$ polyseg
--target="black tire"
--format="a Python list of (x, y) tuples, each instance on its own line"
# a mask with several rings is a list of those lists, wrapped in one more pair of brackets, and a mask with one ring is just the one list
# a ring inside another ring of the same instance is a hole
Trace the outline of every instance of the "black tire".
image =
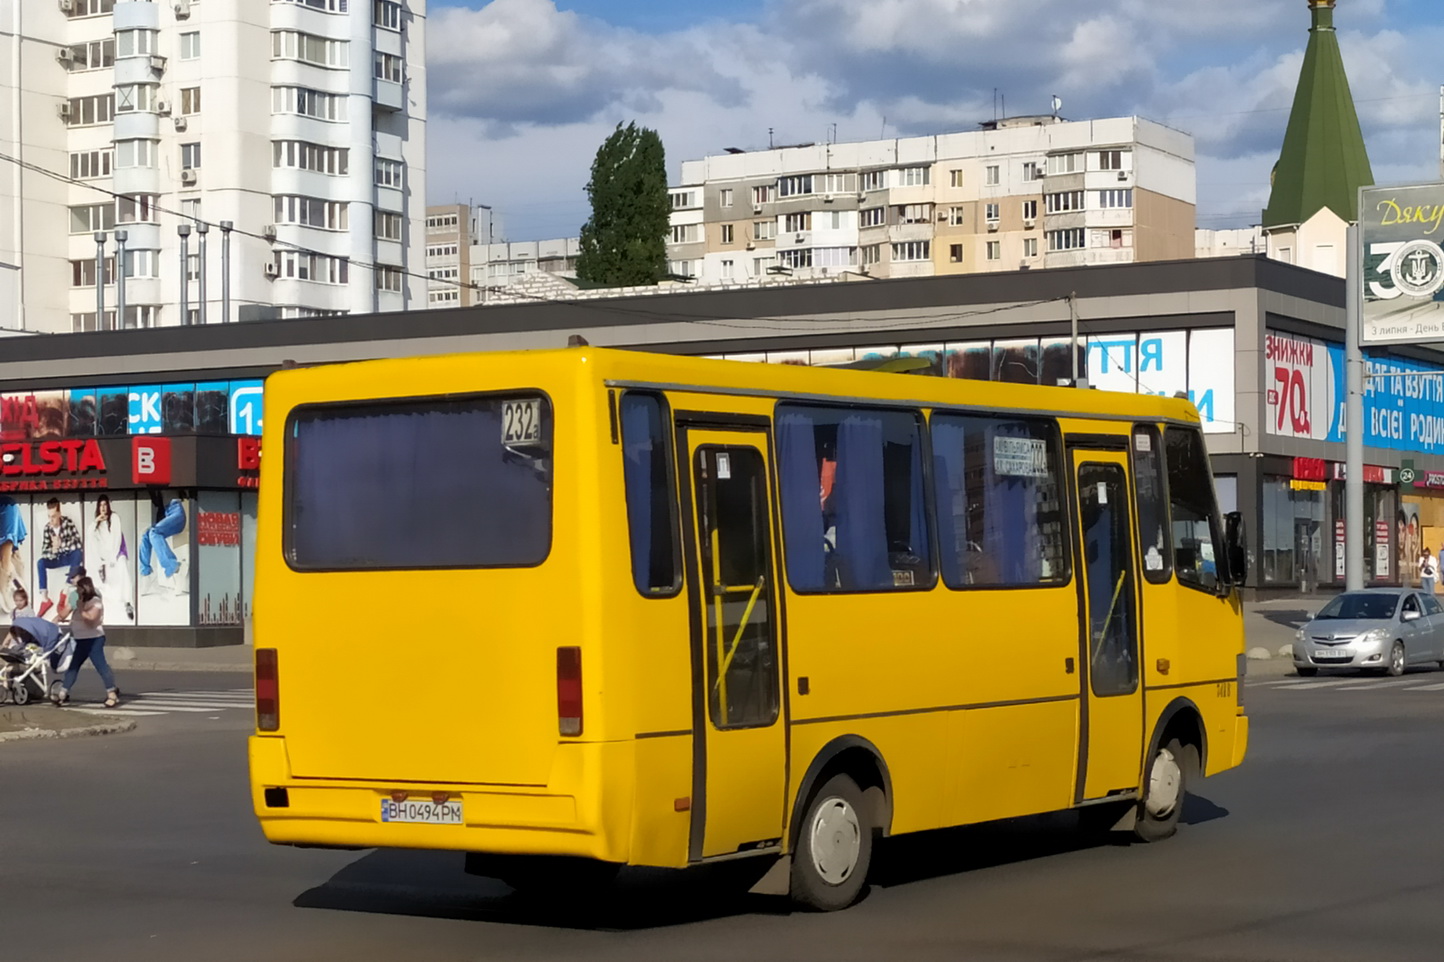
[(12, 686), (11, 693), (14, 704), (21, 706), (29, 704), (31, 700), (31, 691), (28, 682), (21, 682)]
[(800, 825), (791, 867), (791, 897), (800, 907), (815, 911), (836, 911), (847, 907), (857, 900), (865, 886), (872, 855), (874, 827), (870, 824), (861, 791), (852, 777), (841, 774), (832, 777), (813, 794)]
[(1318, 673), (1318, 668), (1309, 666), (1296, 666), (1296, 674), (1301, 677), (1315, 677)]
[(1169, 838), (1176, 833), (1191, 774), (1196, 767), (1196, 751), (1190, 746), (1185, 746), (1177, 739), (1172, 739), (1161, 747), (1150, 761), (1145, 773), (1144, 794), (1138, 805), (1134, 834), (1142, 842), (1155, 842)]
[(1390, 676), (1397, 677), (1404, 674), (1407, 666), (1407, 655), (1404, 643), (1400, 640), (1396, 640), (1392, 646), (1387, 667), (1384, 672)]

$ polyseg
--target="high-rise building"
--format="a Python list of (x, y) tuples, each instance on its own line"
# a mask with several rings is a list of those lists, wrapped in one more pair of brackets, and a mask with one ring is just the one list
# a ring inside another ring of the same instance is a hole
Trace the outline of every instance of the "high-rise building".
[(1345, 275), (1347, 224), (1356, 221), (1358, 188), (1375, 183), (1334, 26), (1335, 0), (1310, 0), (1311, 26), (1300, 77), (1279, 158), (1273, 172), (1271, 194), (1262, 222), (1270, 257), (1338, 276)]
[(683, 164), (681, 186), (673, 188), (669, 257), (672, 273), (707, 284), (756, 283), (775, 276), (816, 277), (858, 272), (872, 277), (908, 277), (1188, 258), (1194, 256), (1195, 178), (1193, 139), (1189, 135), (1137, 117), (1068, 123), (1050, 115), (991, 121), (979, 131), (856, 143), (815, 144), (750, 152), (736, 150)]
[(428, 279), (427, 307), (444, 308), (485, 304), (500, 299), (509, 303), (527, 296), (521, 289), (537, 284), (549, 292), (572, 293), (581, 240), (576, 237), (537, 241), (514, 242), (496, 239), (498, 223), (490, 206), (454, 204), (427, 207), (425, 266)]
[[(229, 247), (230, 320), (398, 310), (424, 301), (425, 85), (425, 0), (0, 0), (0, 266), (0, 327), (45, 332), (221, 322), (224, 247)], [(116, 319), (117, 275), (124, 274), (125, 317)], [(124, 232), (123, 263), (116, 264), (119, 233)], [(97, 318), (97, 273), (105, 309)]]
[(463, 204), (429, 206), (426, 210), (426, 233), (425, 266), (428, 279), (427, 306), (437, 308), (470, 306), (480, 300), (469, 284), (471, 248), (477, 241), (471, 206)]

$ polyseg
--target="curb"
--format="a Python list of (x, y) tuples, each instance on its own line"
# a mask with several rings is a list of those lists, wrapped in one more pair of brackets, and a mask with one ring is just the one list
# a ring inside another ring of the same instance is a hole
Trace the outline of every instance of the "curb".
[(206, 672), (251, 674), (253, 670), (252, 665), (200, 665), (192, 663), (184, 664), (135, 661), (113, 661), (113, 667), (126, 670), (147, 671)]
[(118, 719), (77, 728), (63, 729), (49, 729), (37, 728), (11, 732), (0, 733), (0, 743), (47, 738), (65, 738), (106, 735), (131, 731), (137, 727), (134, 720)]

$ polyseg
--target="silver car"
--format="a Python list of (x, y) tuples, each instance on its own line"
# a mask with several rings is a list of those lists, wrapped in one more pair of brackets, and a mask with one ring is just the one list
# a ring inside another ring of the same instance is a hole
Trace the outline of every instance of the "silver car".
[(1410, 666), (1437, 663), (1444, 668), (1444, 606), (1431, 594), (1405, 589), (1374, 589), (1342, 593), (1333, 599), (1297, 632), (1292, 655), (1299, 676), (1314, 676), (1320, 668), (1346, 667), (1370, 669), (1391, 675), (1401, 675)]

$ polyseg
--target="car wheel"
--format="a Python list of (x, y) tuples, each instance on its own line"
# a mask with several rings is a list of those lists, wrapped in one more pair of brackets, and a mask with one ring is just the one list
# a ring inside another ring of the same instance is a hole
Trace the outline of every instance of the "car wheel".
[(1296, 674), (1301, 677), (1315, 677), (1318, 673), (1318, 668), (1309, 666), (1296, 666)]
[(840, 774), (829, 779), (813, 796), (802, 822), (792, 863), (791, 896), (800, 906), (817, 911), (836, 911), (851, 905), (861, 894), (870, 865), (874, 831), (866, 816), (862, 794), (852, 777)]
[(1388, 666), (1385, 672), (1390, 676), (1400, 676), (1405, 673), (1406, 661), (1406, 653), (1404, 643), (1396, 640), (1391, 649)]
[(1145, 842), (1161, 841), (1170, 837), (1176, 832), (1187, 789), (1188, 775), (1196, 756), (1191, 746), (1184, 746), (1178, 739), (1173, 739), (1158, 749), (1149, 766), (1142, 800), (1139, 805), (1134, 832), (1137, 838)]

